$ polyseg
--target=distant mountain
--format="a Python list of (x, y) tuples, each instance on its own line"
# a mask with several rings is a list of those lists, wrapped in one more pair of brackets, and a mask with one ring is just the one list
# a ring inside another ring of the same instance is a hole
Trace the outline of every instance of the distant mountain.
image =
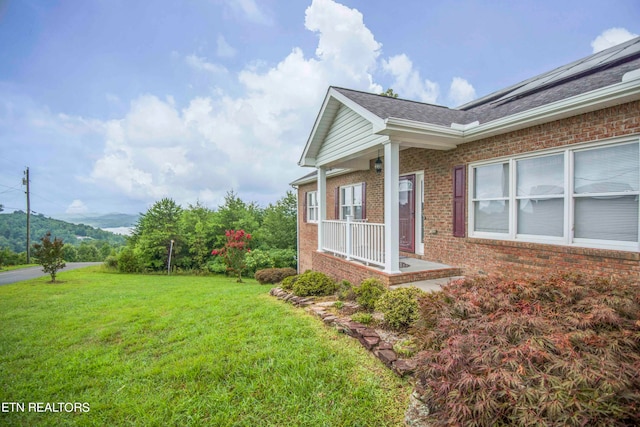
[[(57, 237), (62, 239), (64, 243), (69, 243), (73, 245), (79, 245), (82, 241), (87, 239), (106, 242), (113, 246), (117, 246), (125, 244), (126, 240), (124, 236), (119, 235), (97, 228), (84, 224), (76, 224), (56, 219), (46, 217), (41, 214), (31, 214), (30, 229), (31, 243), (38, 243), (43, 236), (50, 230), (52, 237)], [(22, 211), (14, 211), (16, 212), (6, 214), (4, 213), (0, 214), (0, 248), (8, 248), (15, 252), (21, 252), (25, 250), (26, 236), (26, 213)]]
[(135, 215), (118, 213), (110, 213), (108, 214), (62, 214), (56, 215), (56, 218), (68, 222), (75, 224), (83, 224), (92, 226), (98, 228), (109, 228), (132, 227), (138, 222), (139, 215)]

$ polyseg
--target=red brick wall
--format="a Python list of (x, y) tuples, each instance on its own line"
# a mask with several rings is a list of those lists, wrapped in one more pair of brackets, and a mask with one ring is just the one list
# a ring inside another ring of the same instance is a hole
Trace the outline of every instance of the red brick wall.
[[(640, 253), (630, 252), (468, 238), (455, 238), (452, 234), (452, 171), (454, 166), (500, 157), (516, 155), (545, 149), (601, 140), (620, 136), (640, 134), (640, 101), (625, 104), (464, 144), (454, 150), (441, 151), (412, 148), (400, 151), (400, 174), (423, 170), (425, 175), (425, 238), (424, 259), (464, 268), (466, 274), (499, 272), (517, 274), (542, 274), (557, 271), (582, 271), (586, 273), (610, 276), (640, 277)], [(376, 174), (372, 167), (370, 171), (358, 172), (327, 179), (327, 218), (334, 219), (334, 190), (335, 186), (367, 181), (367, 216), (371, 222), (383, 222), (383, 174)], [(317, 269), (310, 252), (317, 248), (317, 225), (300, 223), (301, 248), (300, 269)], [(315, 183), (300, 187), (300, 210), (305, 191), (316, 190)], [(467, 200), (467, 218), (469, 205)]]

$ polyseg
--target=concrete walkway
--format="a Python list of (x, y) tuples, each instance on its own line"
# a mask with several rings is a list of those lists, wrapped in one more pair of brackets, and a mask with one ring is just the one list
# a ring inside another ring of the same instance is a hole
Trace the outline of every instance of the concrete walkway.
[(437, 291), (441, 290), (441, 286), (447, 284), (451, 281), (459, 279), (465, 276), (453, 276), (455, 277), (450, 277), (434, 279), (420, 281), (401, 284), (399, 285), (390, 286), (391, 289), (394, 289), (402, 287), (416, 287), (424, 291), (429, 292)]

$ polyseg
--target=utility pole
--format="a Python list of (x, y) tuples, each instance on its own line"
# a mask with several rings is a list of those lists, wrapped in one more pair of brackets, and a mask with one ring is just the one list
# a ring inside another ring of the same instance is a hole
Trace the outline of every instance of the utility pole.
[(26, 250), (27, 264), (30, 264), (30, 200), (29, 177), (29, 168), (27, 167), (24, 173), (25, 177), (23, 179), (23, 185), (26, 185), (26, 189), (27, 213), (27, 224), (26, 245)]

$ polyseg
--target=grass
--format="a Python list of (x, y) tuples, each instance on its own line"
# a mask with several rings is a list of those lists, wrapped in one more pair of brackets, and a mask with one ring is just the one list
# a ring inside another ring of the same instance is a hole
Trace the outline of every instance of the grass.
[[(243, 285), (222, 277), (151, 276), (110, 274), (95, 267), (60, 274), (61, 284), (48, 284), (48, 277), (0, 287), (0, 402), (23, 402), (26, 412), (0, 413), (0, 425), (198, 425), (237, 426), (363, 426), (401, 425), (411, 385), (396, 377), (352, 339), (341, 335), (302, 311), (268, 296), (269, 287), (257, 285), (253, 280)], [(28, 402), (87, 402), (91, 411), (74, 413), (28, 412)]]

